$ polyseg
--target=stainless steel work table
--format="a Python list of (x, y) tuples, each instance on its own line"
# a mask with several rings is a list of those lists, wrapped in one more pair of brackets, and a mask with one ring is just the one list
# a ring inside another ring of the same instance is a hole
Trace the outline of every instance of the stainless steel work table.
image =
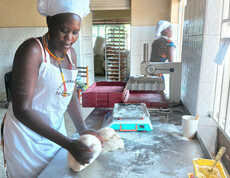
[[(67, 158), (67, 152), (65, 149), (61, 149), (45, 169), (40, 173), (39, 178), (67, 178), (71, 177), (82, 178), (138, 178), (142, 177), (147, 178), (173, 178), (171, 177), (185, 178), (189, 175), (186, 174), (193, 171), (192, 158), (204, 157), (204, 155), (197, 139), (190, 140), (181, 136), (181, 113), (180, 111), (175, 110), (168, 114), (161, 114), (155, 113), (151, 114), (151, 120), (153, 127), (153, 131), (149, 132), (118, 132), (125, 144), (125, 148), (122, 150), (118, 150), (111, 152), (103, 153), (90, 165), (79, 173), (75, 173), (68, 167)], [(105, 114), (109, 112), (112, 109), (104, 108), (95, 108), (85, 121), (88, 127), (96, 130), (100, 129)]]

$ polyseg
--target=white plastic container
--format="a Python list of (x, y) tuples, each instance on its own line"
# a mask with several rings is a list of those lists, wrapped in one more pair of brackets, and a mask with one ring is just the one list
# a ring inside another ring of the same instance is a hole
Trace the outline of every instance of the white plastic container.
[(188, 115), (184, 115), (183, 117), (182, 115), (182, 133), (183, 137), (185, 137), (191, 139), (195, 136), (195, 135), (197, 131), (199, 118), (198, 120), (195, 120), (195, 116)]

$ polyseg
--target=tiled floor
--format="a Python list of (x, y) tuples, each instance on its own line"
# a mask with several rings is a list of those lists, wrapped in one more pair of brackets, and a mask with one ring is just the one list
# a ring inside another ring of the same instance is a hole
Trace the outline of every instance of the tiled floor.
[[(68, 114), (66, 112), (64, 116), (65, 117), (65, 121), (67, 133), (68, 137), (70, 137), (76, 130)], [(0, 177), (2, 178), (6, 178), (6, 169), (4, 168), (2, 149), (0, 149)], [(0, 102), (0, 122), (1, 124), (4, 115), (7, 110), (6, 107), (6, 102)], [(91, 112), (94, 108), (82, 108), (82, 114), (84, 119), (88, 118), (87, 117)]]

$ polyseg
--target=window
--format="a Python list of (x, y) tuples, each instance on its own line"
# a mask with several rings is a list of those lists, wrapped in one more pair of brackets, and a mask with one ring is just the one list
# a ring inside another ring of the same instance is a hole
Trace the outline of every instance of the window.
[[(215, 95), (214, 101), (213, 116), (214, 120), (218, 123), (219, 126), (228, 138), (230, 139), (230, 47), (229, 47), (225, 55), (222, 65), (218, 65), (216, 82)], [(229, 41), (230, 39), (230, 14), (229, 10), (230, 4), (230, 0), (223, 0), (223, 13), (222, 17), (221, 34), (221, 42), (227, 41)], [(228, 42), (228, 46), (230, 43)]]

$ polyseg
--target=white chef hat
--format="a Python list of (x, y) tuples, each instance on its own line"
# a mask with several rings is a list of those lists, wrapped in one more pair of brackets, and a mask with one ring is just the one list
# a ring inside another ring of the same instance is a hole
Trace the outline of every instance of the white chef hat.
[(157, 25), (156, 31), (155, 35), (157, 38), (161, 36), (161, 32), (169, 27), (171, 24), (170, 22), (164, 20), (160, 20)]
[(89, 6), (90, 0), (37, 0), (37, 8), (39, 13), (44, 16), (53, 16), (62, 13), (73, 13), (78, 15), (82, 18), (89, 14), (90, 11)]

